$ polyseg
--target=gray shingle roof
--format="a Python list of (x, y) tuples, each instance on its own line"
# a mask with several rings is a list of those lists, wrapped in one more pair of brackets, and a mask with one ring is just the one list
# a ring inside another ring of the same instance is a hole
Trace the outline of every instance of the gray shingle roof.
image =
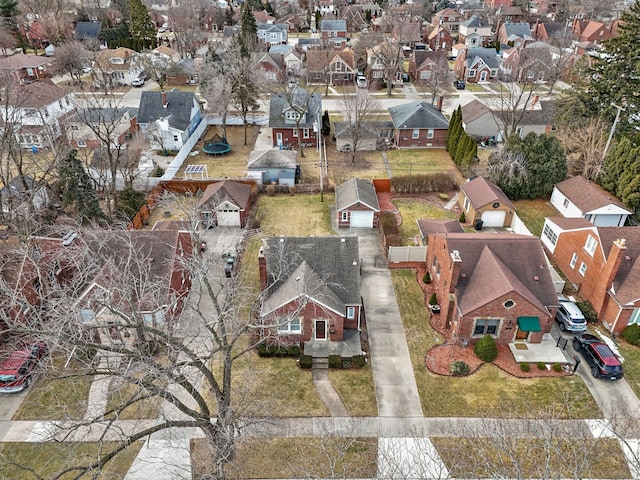
[(295, 91), (284, 94), (275, 94), (270, 97), (269, 127), (274, 128), (296, 128), (295, 122), (286, 123), (284, 113), (293, 107), (297, 107), (306, 111), (306, 115), (305, 122), (300, 122), (299, 126), (305, 128), (311, 128), (316, 120), (319, 113), (322, 114), (322, 102), (321, 95), (316, 93), (310, 93), (300, 87), (296, 87)]
[(389, 108), (388, 110), (392, 118), (395, 128), (418, 128), (423, 129), (427, 128), (440, 129), (448, 129), (448, 122), (441, 112), (435, 106), (423, 101), (418, 102), (414, 102)]
[(269, 279), (268, 296), (262, 307), (262, 316), (267, 314), (303, 295), (308, 295), (310, 299), (344, 315), (346, 305), (360, 305), (360, 274), (358, 241), (357, 237), (271, 237), (264, 239), (264, 251)]
[(254, 150), (250, 155), (248, 162), (248, 169), (273, 168), (284, 168), (282, 169), (295, 168), (298, 166), (297, 157), (298, 152), (295, 150), (287, 150), (272, 149), (268, 150)]
[(499, 67), (499, 59), (496, 50), (493, 48), (475, 47), (468, 50), (466, 57), (465, 62), (468, 67), (472, 66), (476, 61), (479, 57), (489, 68), (496, 69)]
[(357, 203), (361, 203), (374, 211), (380, 211), (378, 199), (373, 185), (367, 181), (362, 179), (352, 178), (337, 186), (335, 190), (336, 210), (341, 211)]
[(522, 38), (528, 38), (532, 39), (532, 35), (530, 27), (527, 22), (505, 22), (503, 25), (505, 32), (507, 36), (516, 36)]
[(102, 28), (102, 22), (77, 22), (76, 26), (75, 35), (75, 39), (93, 39), (97, 37)]
[(191, 110), (196, 99), (195, 95), (191, 92), (170, 91), (166, 92), (167, 104), (166, 108), (163, 107), (162, 92), (146, 91), (142, 93), (140, 101), (140, 107), (138, 113), (138, 124), (148, 124), (162, 118), (167, 119), (171, 127), (182, 131), (186, 130), (191, 120)]
[(322, 20), (320, 26), (321, 31), (346, 31), (347, 29), (346, 20)]

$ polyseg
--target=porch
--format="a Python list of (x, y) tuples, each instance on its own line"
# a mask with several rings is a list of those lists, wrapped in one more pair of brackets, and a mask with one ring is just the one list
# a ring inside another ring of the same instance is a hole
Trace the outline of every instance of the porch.
[(514, 358), (517, 363), (536, 363), (540, 362), (549, 363), (572, 363), (567, 353), (557, 346), (557, 340), (553, 338), (550, 333), (544, 333), (541, 343), (527, 343), (523, 341), (517, 341), (513, 342), (508, 345)]
[(356, 329), (344, 329), (343, 341), (317, 340), (310, 340), (305, 342), (304, 347), (304, 354), (314, 357), (327, 357), (330, 355), (338, 355), (347, 358), (363, 354), (361, 347), (360, 331)]

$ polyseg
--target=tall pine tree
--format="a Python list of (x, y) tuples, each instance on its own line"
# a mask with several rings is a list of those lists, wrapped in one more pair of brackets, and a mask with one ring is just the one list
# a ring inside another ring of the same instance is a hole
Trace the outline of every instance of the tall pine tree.
[(61, 160), (58, 169), (58, 178), (57, 188), (61, 195), (62, 204), (64, 208), (72, 207), (83, 223), (103, 219), (105, 216), (99, 204), (98, 197), (93, 186), (93, 181), (78, 158), (76, 150), (71, 150), (66, 157)]
[(156, 29), (149, 15), (148, 9), (142, 2), (142, 0), (129, 0), (129, 30), (134, 41), (132, 45), (138, 45), (138, 50), (145, 48), (153, 47), (155, 45)]

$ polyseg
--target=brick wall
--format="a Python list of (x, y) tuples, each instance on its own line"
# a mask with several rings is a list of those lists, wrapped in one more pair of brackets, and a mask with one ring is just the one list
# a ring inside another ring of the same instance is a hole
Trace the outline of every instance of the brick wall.
[(447, 133), (447, 129), (433, 129), (433, 138), (428, 138), (428, 129), (419, 129), (419, 138), (413, 139), (413, 129), (396, 129), (395, 136), (396, 143), (399, 148), (422, 147), (444, 147)]

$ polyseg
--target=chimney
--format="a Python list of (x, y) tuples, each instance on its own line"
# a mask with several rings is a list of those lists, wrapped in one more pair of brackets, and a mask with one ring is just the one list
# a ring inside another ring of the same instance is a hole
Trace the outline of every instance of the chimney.
[(460, 270), (462, 261), (458, 250), (453, 250), (450, 255), (451, 260), (450, 279), (448, 293), (454, 293), (455, 289), (457, 285), (460, 274)]
[(161, 92), (162, 105), (166, 110), (167, 106), (167, 100), (166, 93), (163, 88), (163, 90)]
[(268, 278), (267, 271), (266, 260), (264, 252), (264, 247), (260, 247), (258, 255), (258, 263), (259, 269), (260, 287), (262, 292), (267, 288), (268, 284)]
[(442, 95), (438, 97), (437, 104), (437, 109), (440, 111), (442, 111), (443, 101), (443, 97)]
[(594, 294), (591, 302), (595, 310), (600, 314), (602, 308), (603, 308), (607, 292), (610, 288), (626, 255), (626, 239), (616, 239), (612, 244), (610, 251), (599, 277), (599, 287), (594, 288)]
[(534, 110), (539, 100), (539, 95), (536, 94), (532, 97), (529, 108), (530, 110)]

